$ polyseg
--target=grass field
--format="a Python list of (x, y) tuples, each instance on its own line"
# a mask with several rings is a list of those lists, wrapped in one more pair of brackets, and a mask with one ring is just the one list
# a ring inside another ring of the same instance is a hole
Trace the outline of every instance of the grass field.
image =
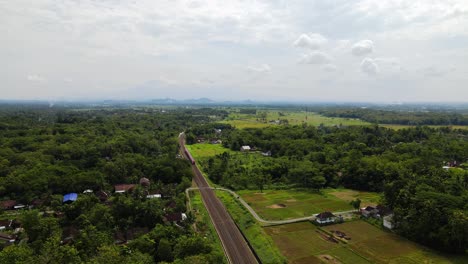
[[(320, 263), (319, 256), (327, 256), (334, 259), (340, 263), (452, 263), (468, 263), (468, 256), (451, 256), (439, 254), (426, 248), (407, 240), (392, 233), (384, 231), (361, 220), (341, 224), (328, 226), (323, 229), (328, 231), (337, 230), (344, 232), (350, 239), (347, 244), (342, 242), (337, 243), (326, 240), (326, 235), (321, 235), (319, 228), (308, 222), (299, 223), (270, 227), (265, 227), (266, 233), (270, 235), (278, 246), (283, 254), (288, 258), (288, 263)], [(332, 261), (321, 260), (325, 263), (336, 263)]]
[(232, 152), (229, 148), (224, 148), (221, 144), (217, 144), (201, 143), (203, 144), (186, 145), (187, 149), (188, 149), (195, 160), (202, 158), (210, 157), (227, 152)]
[(327, 194), (327, 195), (331, 195), (348, 203), (353, 200), (354, 200), (358, 197), (361, 201), (361, 207), (366, 207), (364, 206), (372, 205), (374, 206), (380, 203), (380, 199), (382, 198), (382, 195), (378, 193), (372, 192), (357, 191), (355, 190), (340, 188), (342, 189), (332, 189), (328, 188), (330, 189), (325, 189), (321, 191)]
[(245, 190), (238, 192), (247, 203), (263, 218), (267, 220), (281, 220), (309, 216), (315, 213), (319, 213), (325, 211), (338, 211), (353, 210), (352, 206), (346, 201), (325, 192), (322, 194), (312, 192), (295, 190), (265, 190), (262, 194), (257, 191)]
[[(288, 120), (288, 123), (292, 125), (296, 125), (304, 123), (315, 126), (324, 125), (326, 126), (341, 125), (351, 126), (356, 125), (369, 125), (370, 123), (357, 119), (326, 117), (315, 113), (300, 111), (286, 111), (268, 110), (264, 110), (267, 114), (266, 119), (266, 123), (261, 121), (257, 115), (251, 114), (242, 114), (234, 112), (230, 113), (227, 119), (221, 122), (230, 124), (240, 129), (247, 128), (261, 128), (270, 126), (274, 126), (277, 124), (270, 124), (269, 121), (284, 119)], [(281, 111), (282, 115), (279, 114)]]
[(262, 262), (266, 264), (268, 263), (275, 264), (286, 263), (286, 259), (282, 255), (270, 236), (267, 235), (264, 230), (244, 207), (228, 193), (217, 191), (216, 194), (222, 201), (229, 213), (241, 230), (244, 235), (252, 246)]

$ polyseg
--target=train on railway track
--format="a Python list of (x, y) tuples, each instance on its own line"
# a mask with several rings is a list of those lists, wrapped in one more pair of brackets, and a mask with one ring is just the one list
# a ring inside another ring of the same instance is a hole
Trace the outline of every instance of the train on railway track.
[(186, 147), (184, 147), (184, 151), (186, 155), (189, 160), (193, 165), (195, 164), (195, 160), (190, 153)]

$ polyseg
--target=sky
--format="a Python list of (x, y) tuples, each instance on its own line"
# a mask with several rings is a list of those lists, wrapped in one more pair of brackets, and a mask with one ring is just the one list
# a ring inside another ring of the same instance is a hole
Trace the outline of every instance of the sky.
[(207, 97), (216, 100), (299, 101), (419, 102), (468, 102), (468, 1), (464, 0), (297, 0), (236, 0), (187, 1), (183, 0), (33, 0), (0, 0), (0, 99), (79, 100), (106, 99), (124, 99), (139, 100), (169, 97), (179, 99)]

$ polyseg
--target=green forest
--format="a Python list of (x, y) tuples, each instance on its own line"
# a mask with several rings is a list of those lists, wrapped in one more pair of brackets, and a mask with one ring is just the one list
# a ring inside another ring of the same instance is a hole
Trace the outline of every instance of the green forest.
[[(187, 127), (199, 123), (205, 123), (217, 116), (222, 116), (225, 112), (208, 109), (166, 110), (152, 108), (118, 109), (53, 108), (37, 106), (2, 106), (0, 110), (0, 202), (2, 206), (0, 220), (15, 223), (1, 233), (4, 238), (15, 239), (14, 243), (0, 241), (0, 263), (222, 263), (223, 253), (216, 250), (212, 243), (196, 233), (192, 227), (193, 217), (189, 212), (182, 220), (182, 213), (186, 212), (186, 199), (184, 190), (191, 185), (192, 173), (188, 162), (178, 156), (177, 135)], [(63, 200), (64, 194), (77, 193), (79, 197), (70, 203)], [(115, 193), (113, 188), (123, 184), (129, 187), (125, 193)], [(149, 194), (158, 194), (160, 198), (147, 199)], [(12, 206), (24, 207), (15, 211)]]

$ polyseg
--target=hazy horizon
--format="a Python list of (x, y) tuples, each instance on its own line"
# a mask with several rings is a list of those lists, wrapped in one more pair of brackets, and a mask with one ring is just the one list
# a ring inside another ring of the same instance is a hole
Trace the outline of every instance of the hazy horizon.
[(165, 98), (183, 99), (208, 98), (218, 101), (233, 101), (250, 100), (262, 102), (371, 102), (388, 103), (411, 102), (440, 102), (455, 103), (468, 101), (468, 64), (468, 2), (460, 0), (436, 1), (417, 0), (411, 1), (392, 0), (326, 1), (152, 1), (148, 0), (134, 1), (87, 0), (69, 1), (40, 0), (36, 1), (19, 0), (15, 1), (0, 1), (0, 30), (3, 34), (0, 44), (0, 76), (2, 80), (0, 100), (145, 100)]

